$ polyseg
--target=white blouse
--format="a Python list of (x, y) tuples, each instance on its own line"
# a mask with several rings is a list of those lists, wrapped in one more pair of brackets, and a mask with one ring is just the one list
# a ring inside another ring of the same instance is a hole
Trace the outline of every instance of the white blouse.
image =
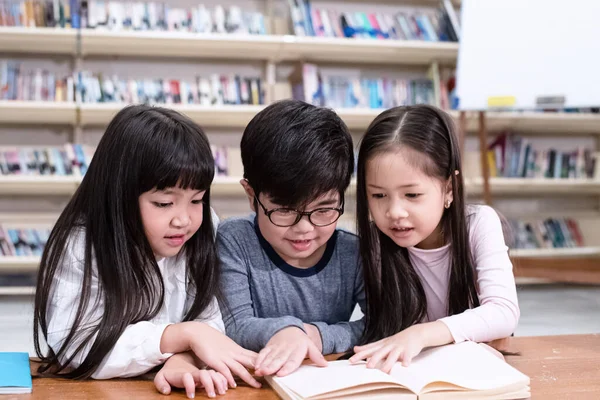
[[(133, 377), (147, 372), (151, 369), (165, 362), (172, 354), (160, 352), (160, 343), (163, 332), (168, 325), (181, 322), (192, 303), (195, 293), (187, 293), (185, 257), (169, 257), (158, 261), (165, 290), (162, 308), (154, 318), (127, 326), (113, 348), (105, 357), (91, 378), (106, 379), (118, 377)], [(47, 343), (54, 351), (58, 350), (66, 338), (74, 321), (82, 290), (85, 234), (81, 229), (70, 241), (62, 261), (54, 277), (47, 314), (48, 326)], [(98, 293), (98, 279), (95, 261), (93, 261), (89, 303), (80, 326), (84, 329), (86, 323), (92, 324), (100, 320), (104, 309), (104, 300)], [(217, 301), (214, 298), (209, 307), (203, 311), (196, 321), (204, 322), (223, 333), (225, 330)], [(83, 362), (93, 344), (91, 341), (71, 362), (69, 366), (75, 368)], [(79, 343), (73, 343), (60, 362), (66, 362)], [(216, 228), (218, 221), (213, 214)]]

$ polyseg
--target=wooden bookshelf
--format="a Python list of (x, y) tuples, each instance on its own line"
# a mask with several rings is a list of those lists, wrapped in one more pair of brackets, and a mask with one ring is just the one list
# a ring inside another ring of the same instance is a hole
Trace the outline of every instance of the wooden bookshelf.
[(382, 64), (427, 65), (434, 61), (450, 65), (455, 64), (458, 52), (458, 44), (449, 42), (436, 42), (310, 37), (299, 37), (292, 35), (254, 35), (206, 34), (179, 32), (119, 32), (92, 30), (81, 30), (82, 56), (111, 55), (115, 56), (176, 57), (214, 59), (285, 61), (344, 62)]
[[(574, 195), (589, 194), (600, 194), (600, 180), (554, 179), (491, 178), (491, 189), (494, 194), (506, 195), (523, 194), (570, 194)], [(24, 195), (72, 195), (80, 182), (80, 178), (72, 176), (50, 176), (18, 175), (16, 176), (0, 176), (0, 190), (3, 194)], [(216, 177), (211, 188), (211, 193), (215, 195), (232, 196), (239, 196), (244, 194), (239, 182), (242, 177)], [(470, 178), (465, 181), (467, 193), (472, 196), (482, 194), (482, 178)], [(353, 179), (348, 190), (348, 195), (354, 195), (356, 190), (356, 181)]]
[[(600, 180), (586, 179), (554, 179), (510, 178), (490, 178), (490, 188), (493, 195), (521, 195), (544, 194), (576, 195), (589, 194), (600, 194)], [(480, 195), (483, 191), (483, 178), (468, 178), (465, 182), (467, 193), (470, 195)]]
[[(77, 124), (77, 112), (81, 113), (81, 124), (85, 126), (106, 126), (110, 120), (125, 104), (113, 103), (81, 104), (62, 102), (4, 101), (0, 101), (0, 123), (4, 124), (73, 125)], [(600, 135), (600, 114), (513, 112), (486, 113), (488, 129), (495, 132), (507, 129), (523, 134), (556, 135)], [(175, 104), (165, 105), (156, 105), (174, 109), (183, 113), (202, 125), (213, 127), (242, 128), (265, 106), (239, 105), (208, 106)], [(343, 108), (335, 110), (351, 129), (364, 131), (375, 117), (384, 110), (378, 109)], [(470, 133), (475, 132), (477, 128), (477, 119), (475, 114), (467, 113), (467, 128)], [(458, 111), (448, 111), (458, 122), (459, 115)]]
[(284, 61), (296, 61), (301, 60), (315, 62), (335, 62), (369, 64), (422, 65), (428, 65), (435, 61), (444, 65), (452, 65), (456, 63), (458, 52), (458, 43), (450, 42), (438, 42), (362, 39), (311, 37), (300, 37), (290, 35), (282, 37), (284, 44), (278, 59)]
[(40, 262), (40, 257), (34, 256), (0, 256), (0, 273), (12, 272), (15, 273), (20, 273), (37, 272)]
[(246, 35), (189, 33), (185, 32), (137, 31), (124, 31), (120, 32), (82, 29), (81, 34), (82, 56), (105, 56), (109, 55), (135, 57), (143, 56), (148, 57), (174, 57), (216, 59), (253, 60), (275, 60), (283, 42), (282, 37), (273, 35)]
[(77, 31), (75, 29), (57, 28), (35, 28), (13, 27), (0, 27), (0, 53), (31, 54), (60, 55), (64, 56), (76, 54)]
[(76, 122), (76, 107), (75, 103), (65, 102), (48, 102), (26, 101), (0, 101), (0, 123), (5, 124), (18, 124), (22, 123), (38, 125), (44, 125), (48, 124), (59, 125), (74, 125)]
[(0, 176), (0, 192), (4, 195), (32, 195), (36, 196), (53, 195), (72, 195), (75, 191), (79, 183), (80, 178), (72, 176), (47, 176), (21, 175), (7, 176)]
[[(173, 104), (164, 106), (173, 109), (186, 115), (199, 124), (204, 127), (213, 127), (234, 128), (243, 129), (254, 116), (266, 106), (242, 105), (234, 105), (212, 106), (190, 105)], [(106, 126), (118, 111), (125, 107), (125, 104), (113, 103), (103, 103), (99, 104), (83, 104), (80, 108), (81, 123), (85, 126)], [(159, 104), (156, 106), (163, 106)]]
[[(534, 112), (531, 111), (527, 112), (486, 112), (487, 129), (492, 132), (498, 132), (507, 129), (521, 134), (558, 135), (571, 135), (578, 134), (585, 135), (592, 134), (596, 135), (600, 134), (600, 114), (584, 113), (566, 113)], [(467, 130), (474, 133), (478, 128), (478, 122), (476, 113), (467, 113)], [(458, 112), (452, 110), (451, 114), (458, 120)]]
[(562, 248), (540, 249), (512, 249), (510, 252), (511, 257), (518, 258), (572, 258), (595, 257), (600, 257), (600, 247), (595, 246), (593, 247), (584, 247)]
[(33, 296), (35, 293), (35, 287), (30, 287), (26, 286), (22, 287), (16, 286), (15, 287), (9, 286), (0, 286), (0, 296)]

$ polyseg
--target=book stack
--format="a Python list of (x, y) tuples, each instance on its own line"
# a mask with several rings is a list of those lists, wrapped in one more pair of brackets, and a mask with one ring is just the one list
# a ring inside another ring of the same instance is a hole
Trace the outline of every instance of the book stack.
[(6, 228), (0, 224), (0, 256), (41, 256), (50, 234), (50, 228), (30, 228), (26, 229)]
[(43, 101), (70, 102), (74, 101), (74, 81), (72, 77), (58, 77), (54, 74), (45, 70), (38, 68), (32, 71), (25, 70), (20, 62), (9, 60), (0, 60), (0, 100), (37, 101)]
[(444, 0), (439, 10), (406, 12), (399, 12), (395, 14), (390, 14), (366, 12), (339, 12), (335, 10), (313, 7), (309, 0), (288, 0), (294, 32), (297, 36), (306, 36), (378, 39), (438, 41), (458, 41), (460, 29), (458, 16), (450, 2)]
[(510, 220), (510, 224), (513, 230), (514, 244), (513, 248), (520, 249), (562, 248), (584, 247), (584, 239), (579, 224), (575, 220), (568, 218), (547, 218), (545, 219), (527, 221), (517, 220)]
[(197, 104), (207, 106), (219, 105), (264, 104), (264, 92), (262, 79), (257, 77), (244, 77), (237, 75), (225, 75), (215, 74), (205, 77), (197, 77), (192, 81), (176, 79), (129, 79), (121, 78), (115, 75), (111, 76), (84, 71), (78, 75), (76, 97), (77, 101), (84, 103), (120, 103), (133, 104), (137, 103), (158, 104)]
[(6, 147), (0, 148), (0, 175), (33, 175), (46, 176), (50, 175), (59, 176), (83, 176), (87, 170), (93, 156), (93, 148), (79, 144), (65, 144), (64, 146), (56, 147), (39, 148), (21, 147)]
[(310, 64), (305, 64), (290, 76), (293, 98), (307, 102), (314, 105), (335, 108), (368, 108), (375, 109), (388, 108), (405, 105), (424, 104), (435, 105), (435, 100), (433, 82), (428, 79), (396, 79), (380, 78), (374, 79), (356, 77), (352, 78), (341, 76), (323, 76), (316, 65)]
[(78, 27), (80, 19), (78, 10), (79, 0), (0, 0), (0, 26), (23, 27), (48, 27), (65, 28)]
[(247, 34), (264, 35), (266, 31), (264, 16), (258, 12), (242, 10), (239, 6), (224, 7), (220, 5), (211, 10), (201, 4), (191, 8), (181, 8), (171, 7), (164, 2), (118, 1), (90, 0), (2, 0), (0, 4), (0, 26), (32, 27), (53, 27), (81, 29), (103, 29), (115, 31), (164, 31), (175, 32)]
[(596, 158), (591, 150), (580, 147), (571, 151), (560, 151), (552, 148), (541, 150), (535, 149), (530, 140), (510, 133), (502, 133), (490, 145), (487, 152), (490, 171), (490, 176), (495, 177), (547, 178), (576, 178), (583, 179), (595, 177), (596, 163)]

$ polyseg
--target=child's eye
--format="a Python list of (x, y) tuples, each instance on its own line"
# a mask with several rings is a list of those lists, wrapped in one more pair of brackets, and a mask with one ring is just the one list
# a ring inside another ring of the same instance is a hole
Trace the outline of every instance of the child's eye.
[(413, 199), (414, 199), (418, 197), (422, 195), (419, 193), (408, 193), (407, 192), (406, 197)]
[(203, 204), (203, 200), (192, 200), (192, 204), (196, 205), (201, 204)]
[(374, 193), (373, 195), (372, 193), (372, 198), (379, 199), (381, 199), (385, 197), (385, 195), (381, 193)]
[(167, 203), (153, 202), (153, 205), (159, 208), (166, 208), (173, 204), (171, 203)]

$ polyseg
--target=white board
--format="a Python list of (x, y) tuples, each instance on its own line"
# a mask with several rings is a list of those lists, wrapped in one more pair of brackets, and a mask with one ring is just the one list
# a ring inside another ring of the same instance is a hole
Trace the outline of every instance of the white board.
[(458, 106), (459, 110), (514, 109), (592, 107), (600, 106), (600, 0), (462, 0), (461, 15), (461, 37), (457, 67), (457, 86)]

